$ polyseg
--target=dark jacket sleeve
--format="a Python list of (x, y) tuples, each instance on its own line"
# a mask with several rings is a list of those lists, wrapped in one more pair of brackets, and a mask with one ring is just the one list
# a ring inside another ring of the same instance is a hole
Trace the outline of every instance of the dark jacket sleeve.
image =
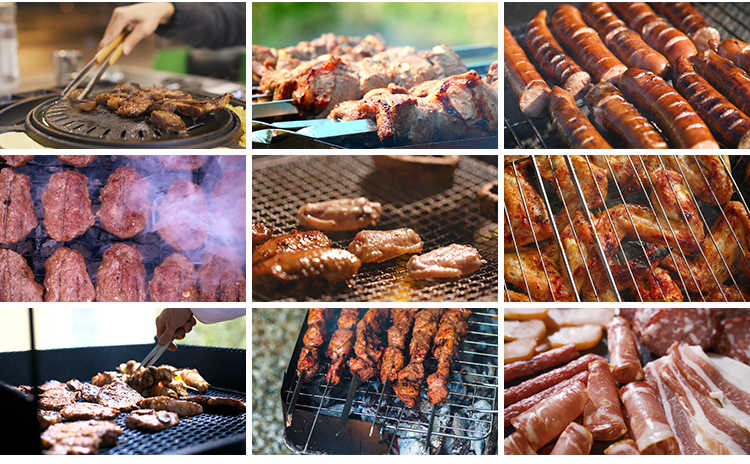
[(213, 3), (174, 2), (175, 12), (169, 24), (160, 26), (156, 32), (160, 36), (188, 44), (198, 48), (208, 48), (215, 49), (239, 45), (246, 45), (246, 2)]

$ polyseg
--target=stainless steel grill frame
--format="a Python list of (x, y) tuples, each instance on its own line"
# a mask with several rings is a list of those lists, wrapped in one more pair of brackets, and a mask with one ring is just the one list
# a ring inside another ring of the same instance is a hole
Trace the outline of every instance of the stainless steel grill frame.
[[(521, 112), (517, 101), (506, 82), (504, 86), (504, 149), (520, 148), (541, 149), (565, 148), (552, 126), (548, 115), (545, 114), (537, 118), (529, 118)], [(750, 43), (750, 3), (740, 2), (693, 2), (693, 4), (712, 26), (718, 30), (722, 38), (734, 38)], [(525, 26), (512, 29), (508, 26), (514, 37), (528, 55), (528, 50), (525, 43)], [(591, 120), (591, 113), (584, 100), (578, 100), (577, 104), (584, 114)], [(568, 2), (578, 8), (581, 2)], [(542, 8), (533, 3), (535, 9)]]

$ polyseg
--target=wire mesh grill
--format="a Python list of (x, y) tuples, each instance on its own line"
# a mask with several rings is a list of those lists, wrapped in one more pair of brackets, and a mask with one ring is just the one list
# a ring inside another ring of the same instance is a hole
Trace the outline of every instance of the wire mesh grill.
[[(476, 193), (484, 184), (497, 180), (497, 167), (467, 156), (462, 156), (452, 182), (411, 187), (400, 184), (378, 172), (369, 156), (296, 156), (257, 158), (253, 160), (253, 221), (263, 223), (277, 234), (285, 234), (298, 227), (296, 213), (301, 205), (333, 199), (364, 196), (383, 205), (383, 213), (376, 229), (386, 230), (407, 227), (414, 229), (424, 242), (423, 252), (454, 243), (473, 245), (486, 262), (474, 273), (457, 279), (416, 281), (408, 277), (406, 267), (410, 254), (381, 263), (364, 263), (348, 286), (341, 284), (320, 295), (294, 295), (286, 293), (264, 293), (253, 290), (253, 301), (293, 301), (297, 300), (368, 301), (497, 301), (498, 292), (497, 243), (498, 224), (482, 216), (475, 198)], [(347, 249), (357, 231), (327, 233), (333, 242), (333, 247)]]
[[(469, 331), (461, 344), (457, 358), (453, 361), (450, 382), (448, 386), (449, 394), (444, 405), (436, 411), (432, 436), (470, 441), (487, 440), (496, 430), (498, 399), (498, 309), (472, 309), (473, 313), (469, 320)], [(390, 385), (385, 389), (377, 377), (360, 385), (355, 396), (349, 421), (373, 422), (388, 433), (388, 454), (398, 453), (399, 441), (408, 436), (425, 438), (429, 427), (430, 407), (425, 383), (420, 390), (422, 400), (416, 409), (411, 409), (398, 399)], [(310, 383), (303, 385), (295, 409), (295, 415), (299, 410), (317, 414), (308, 433), (308, 442), (322, 416), (340, 418), (352, 376), (347, 372), (338, 386), (329, 388), (324, 378), (330, 363), (326, 360)], [(285, 405), (290, 402), (297, 380), (295, 373), (299, 352), (298, 348), (290, 363), (282, 393)], [(435, 360), (430, 357), (425, 361), (425, 378), (437, 368)]]
[[(583, 203), (580, 187), (585, 177), (591, 177), (597, 166), (586, 156), (556, 155), (558, 163), (564, 162), (568, 169), (552, 169), (552, 157), (506, 157), (506, 182), (505, 198), (519, 197), (522, 203), (521, 221), (504, 205), (506, 228), (504, 297), (506, 301), (522, 301), (527, 296), (536, 301), (577, 301), (581, 299), (603, 301), (750, 301), (750, 287), (746, 276), (750, 261), (746, 255), (748, 213), (745, 199), (747, 156), (692, 155), (651, 157), (646, 168), (646, 156), (611, 155), (599, 156), (596, 163), (611, 169), (616, 161), (623, 160), (630, 166), (640, 165), (647, 170), (677, 173), (679, 183), (655, 184), (654, 177), (647, 175), (639, 180), (634, 192), (610, 179), (608, 190), (595, 192), (603, 204), (590, 210)], [(731, 201), (719, 207), (715, 191), (709, 191), (714, 201), (700, 200), (696, 194), (698, 181), (703, 181), (711, 188), (717, 186), (702, 167), (691, 180), (687, 164), (709, 156), (722, 161), (721, 168), (731, 168)], [(535, 230), (517, 224), (532, 223), (531, 212), (541, 207), (548, 214), (553, 233), (549, 238), (533, 239), (524, 247), (523, 229)], [(508, 176), (522, 178), (530, 176), (542, 203), (507, 182)], [(567, 190), (554, 187), (539, 175), (547, 163), (552, 170), (556, 185), (568, 183)], [(661, 198), (684, 188), (689, 197), (686, 201), (669, 204)], [(613, 217), (616, 210), (632, 227), (616, 228)], [(661, 219), (645, 224), (639, 211)], [(673, 211), (677, 219), (666, 221), (661, 211)], [(669, 241), (671, 236), (679, 236), (680, 231), (689, 234), (686, 239)], [(698, 206), (697, 217), (687, 207), (691, 202)], [(582, 170), (571, 169), (575, 156)], [(581, 218), (575, 219), (576, 210), (586, 212)], [(691, 240), (699, 244), (697, 249), (690, 249)], [(658, 187), (662, 191), (657, 195), (652, 194)], [(571, 184), (578, 192), (570, 192)]]
[[(547, 113), (537, 118), (529, 118), (521, 112), (516, 99), (506, 81), (504, 88), (504, 148), (508, 149), (517, 148), (537, 149), (542, 148), (565, 148), (552, 126)], [(721, 38), (735, 38), (745, 42), (750, 42), (750, 3), (740, 2), (693, 2), (692, 4), (720, 34)], [(525, 41), (525, 30), (522, 28), (510, 31), (529, 57)], [(584, 100), (578, 100), (577, 104), (586, 117), (592, 120), (590, 111)]]

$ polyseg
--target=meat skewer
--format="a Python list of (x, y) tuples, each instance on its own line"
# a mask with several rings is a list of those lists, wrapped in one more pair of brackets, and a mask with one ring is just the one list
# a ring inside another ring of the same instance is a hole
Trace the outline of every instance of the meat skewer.
[(410, 346), (410, 360), (408, 365), (397, 374), (397, 382), (394, 386), (395, 393), (405, 404), (411, 408), (415, 406), (419, 397), (419, 389), (424, 379), (424, 370), (423, 363), (425, 358), (432, 348), (433, 339), (438, 329), (438, 321), (443, 313), (444, 309), (422, 309), (415, 317)]
[(286, 423), (287, 427), (291, 425), (292, 417), (301, 388), (302, 384), (311, 381), (312, 377), (317, 373), (320, 367), (320, 349), (325, 343), (327, 336), (327, 327), (328, 323), (332, 318), (334, 311), (332, 308), (311, 308), (308, 312), (307, 323), (308, 327), (303, 338), (303, 347), (300, 354), (297, 366), (297, 373), (298, 381), (287, 411)]
[(326, 354), (331, 360), (330, 366), (326, 375), (326, 382), (331, 385), (338, 385), (341, 380), (341, 376), (346, 367), (353, 350), (355, 335), (355, 329), (360, 316), (359, 309), (342, 309), (337, 322), (337, 328), (330, 340)]

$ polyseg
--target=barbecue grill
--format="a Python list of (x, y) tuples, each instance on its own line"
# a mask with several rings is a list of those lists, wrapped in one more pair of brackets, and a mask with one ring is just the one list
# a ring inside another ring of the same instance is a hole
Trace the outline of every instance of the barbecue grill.
[[(578, 196), (572, 201), (563, 202), (559, 191), (539, 175), (538, 163), (549, 162), (535, 156), (532, 160), (532, 183), (541, 196), (552, 223), (555, 232), (553, 238), (521, 247), (513, 236), (513, 248), (505, 248), (506, 255), (520, 260), (520, 251), (537, 250), (535, 254), (543, 252), (545, 246), (555, 244), (562, 248), (559, 229), (555, 225), (554, 217), (559, 213), (570, 214), (573, 206), (582, 197)], [(657, 264), (649, 259), (645, 242), (638, 240), (624, 239), (615, 252), (615, 261), (604, 267), (609, 285), (618, 301), (640, 301), (640, 294), (636, 292), (619, 292), (614, 282), (613, 270), (615, 266), (636, 259), (641, 259), (644, 265), (651, 266)], [(654, 213), (660, 206), (652, 201), (643, 191), (625, 195), (614, 180), (610, 180), (610, 188), (602, 206), (591, 211), (591, 215), (586, 218), (587, 223), (592, 224), (591, 217), (599, 214), (606, 215), (604, 211), (622, 203), (645, 205)], [(706, 234), (704, 244), (715, 244), (718, 239), (710, 229), (717, 220), (726, 219), (726, 215), (720, 207), (706, 203), (696, 198), (693, 186), (685, 182), (690, 194), (697, 205)], [(734, 194), (731, 200), (740, 202), (747, 209), (746, 195), (748, 188), (746, 184), (746, 169), (749, 161), (747, 156), (730, 155), (730, 161), (733, 177)], [(750, 290), (750, 281), (735, 271), (729, 272), (730, 278), (723, 282), (718, 282), (715, 272), (710, 274), (709, 281), (713, 284), (724, 284), (719, 292), (722, 298), (729, 300), (728, 293), (736, 290), (741, 297), (744, 291)], [(528, 285), (530, 277), (521, 266), (522, 285), (518, 287), (507, 282), (504, 285), (504, 296), (507, 302), (511, 297), (509, 291), (517, 291), (529, 294)], [(684, 290), (684, 282), (680, 276), (673, 273), (674, 282), (681, 288), (685, 301), (701, 301), (708, 295), (690, 293)], [(530, 157), (515, 156), (506, 160), (505, 165), (512, 175), (516, 175), (522, 169), (517, 165)], [(566, 258), (562, 258), (560, 273), (566, 282), (571, 282), (572, 270)], [(667, 255), (658, 258), (671, 259), (675, 256), (685, 257), (680, 247), (667, 247)], [(727, 270), (746, 265), (745, 254), (732, 268), (730, 263), (722, 259), (718, 266), (724, 266)], [(728, 239), (731, 244), (740, 244), (739, 232), (732, 232)], [(597, 233), (594, 242), (597, 250), (601, 249), (602, 238)], [(653, 186), (649, 184), (650, 178), (642, 185), (649, 193)], [(573, 174), (573, 183), (580, 186), (580, 176)], [(661, 234), (669, 233), (669, 227), (660, 225)], [(691, 259), (706, 259), (705, 254), (701, 252)], [(588, 266), (584, 266), (588, 274), (583, 278), (588, 281), (593, 278), (588, 271)], [(508, 209), (504, 208), (504, 220), (509, 221)], [(563, 155), (566, 163), (570, 163), (570, 155)], [(627, 277), (635, 283), (635, 278), (631, 272)], [(546, 269), (541, 269), (547, 276), (547, 283), (550, 279)], [(640, 163), (637, 158), (631, 157), (631, 162)], [(691, 269), (689, 278), (696, 278)], [(526, 210), (529, 205), (523, 199)], [(689, 157), (706, 155), (686, 155)], [(664, 298), (665, 294), (661, 293), (659, 297)], [(581, 297), (574, 291), (576, 298)]]
[[(95, 215), (101, 206), (100, 191), (106, 184), (109, 175), (121, 165), (131, 165), (149, 180), (149, 197), (152, 201), (152, 218), (143, 232), (130, 239), (124, 240), (102, 228), (99, 221), (82, 235), (63, 244), (68, 247), (81, 253), (86, 261), (87, 271), (93, 283), (104, 252), (113, 242), (125, 242), (135, 245), (142, 254), (148, 282), (153, 276), (153, 271), (166, 257), (177, 251), (160, 238), (155, 229), (158, 205), (173, 181), (180, 179), (187, 179), (200, 186), (210, 199), (210, 194), (220, 177), (221, 170), (219, 158), (209, 157), (203, 166), (194, 171), (166, 170), (154, 155), (138, 159), (129, 159), (122, 156), (99, 155), (91, 165), (78, 169), (62, 163), (54, 156), (36, 156), (24, 167), (15, 169), (20, 173), (27, 175), (32, 183), (31, 196), (34, 203), (38, 224), (27, 237), (15, 244), (3, 244), (2, 247), (10, 249), (24, 256), (33, 272), (37, 283), (43, 284), (45, 273), (44, 263), (61, 244), (50, 238), (44, 227), (41, 198), (51, 173), (74, 169), (89, 177), (89, 193)], [(203, 254), (211, 248), (210, 238), (199, 249), (183, 252), (195, 263), (201, 263)], [(224, 245), (231, 244), (243, 257), (245, 253), (245, 238), (234, 239), (224, 237)], [(244, 168), (244, 163), (236, 163), (237, 168)]]
[[(504, 88), (504, 148), (565, 148), (553, 128), (547, 114), (531, 119), (521, 112), (517, 101), (506, 81)], [(720, 34), (722, 38), (735, 38), (750, 43), (750, 4), (741, 2), (692, 2), (692, 4)], [(515, 4), (509, 12), (509, 4), (505, 3), (505, 24), (525, 51), (529, 55), (525, 40), (525, 24), (539, 11), (546, 8), (550, 14), (559, 3), (545, 3)], [(592, 121), (591, 113), (583, 100), (578, 100), (577, 104), (586, 116)], [(579, 8), (580, 2), (567, 2)]]
[[(486, 262), (475, 273), (455, 279), (414, 281), (407, 276), (406, 266), (409, 256), (403, 256), (381, 263), (363, 264), (348, 286), (342, 283), (322, 294), (295, 294), (253, 290), (253, 301), (294, 301), (298, 300), (367, 301), (497, 301), (497, 237), (498, 223), (483, 217), (475, 200), (476, 192), (486, 183), (497, 180), (496, 156), (485, 157), (493, 164), (463, 155), (452, 180), (415, 186), (399, 183), (379, 173), (369, 156), (297, 156), (253, 158), (253, 221), (262, 223), (274, 231), (276, 235), (289, 233), (299, 227), (295, 212), (304, 204), (338, 198), (366, 197), (383, 205), (383, 214), (376, 228), (385, 230), (409, 227), (415, 230), (424, 242), (423, 253), (452, 243), (469, 244), (475, 247)], [(358, 231), (326, 232), (333, 242), (333, 247), (346, 249)]]
[[(390, 386), (384, 391), (378, 377), (359, 385), (346, 429), (337, 439), (332, 439), (337, 429), (351, 379), (348, 370), (337, 387), (327, 387), (325, 377), (329, 364), (326, 360), (310, 383), (303, 386), (294, 410), (291, 425), (286, 428), (284, 434), (287, 445), (296, 453), (315, 454), (431, 454), (425, 443), (429, 426), (430, 406), (426, 396), (426, 384), (422, 388), (423, 398), (418, 408), (410, 409), (397, 398)], [(473, 313), (469, 321), (469, 331), (461, 346), (453, 365), (449, 388), (450, 393), (444, 406), (437, 410), (430, 447), (440, 453), (469, 454), (495, 454), (497, 445), (498, 371), (498, 309), (472, 309)], [(301, 330), (281, 387), (281, 407), (285, 416), (297, 381), (296, 368), (307, 325), (305, 321)], [(434, 371), (437, 364), (429, 356), (425, 363), (426, 375)]]
[[(246, 449), (246, 413), (236, 416), (222, 416), (206, 414), (181, 419), (178, 425), (159, 433), (150, 433), (129, 429), (124, 426), (125, 413), (121, 415), (114, 421), (124, 429), (116, 447), (100, 449), (100, 454), (186, 454), (209, 453), (244, 454)], [(73, 378), (88, 382), (96, 373), (115, 369), (121, 363), (131, 359), (139, 359), (153, 346), (152, 344), (57, 349), (0, 353), (0, 363), (3, 367), (0, 380), (8, 385), (29, 385), (35, 377), (42, 383), (47, 380), (58, 380), (64, 382)], [(205, 395), (230, 397), (246, 402), (246, 350), (238, 349), (181, 345), (178, 351), (165, 353), (159, 361), (168, 364), (196, 368), (212, 386)], [(23, 433), (38, 440), (39, 433), (35, 407), (31, 411), (34, 419)], [(36, 363), (31, 361), (35, 355)]]

